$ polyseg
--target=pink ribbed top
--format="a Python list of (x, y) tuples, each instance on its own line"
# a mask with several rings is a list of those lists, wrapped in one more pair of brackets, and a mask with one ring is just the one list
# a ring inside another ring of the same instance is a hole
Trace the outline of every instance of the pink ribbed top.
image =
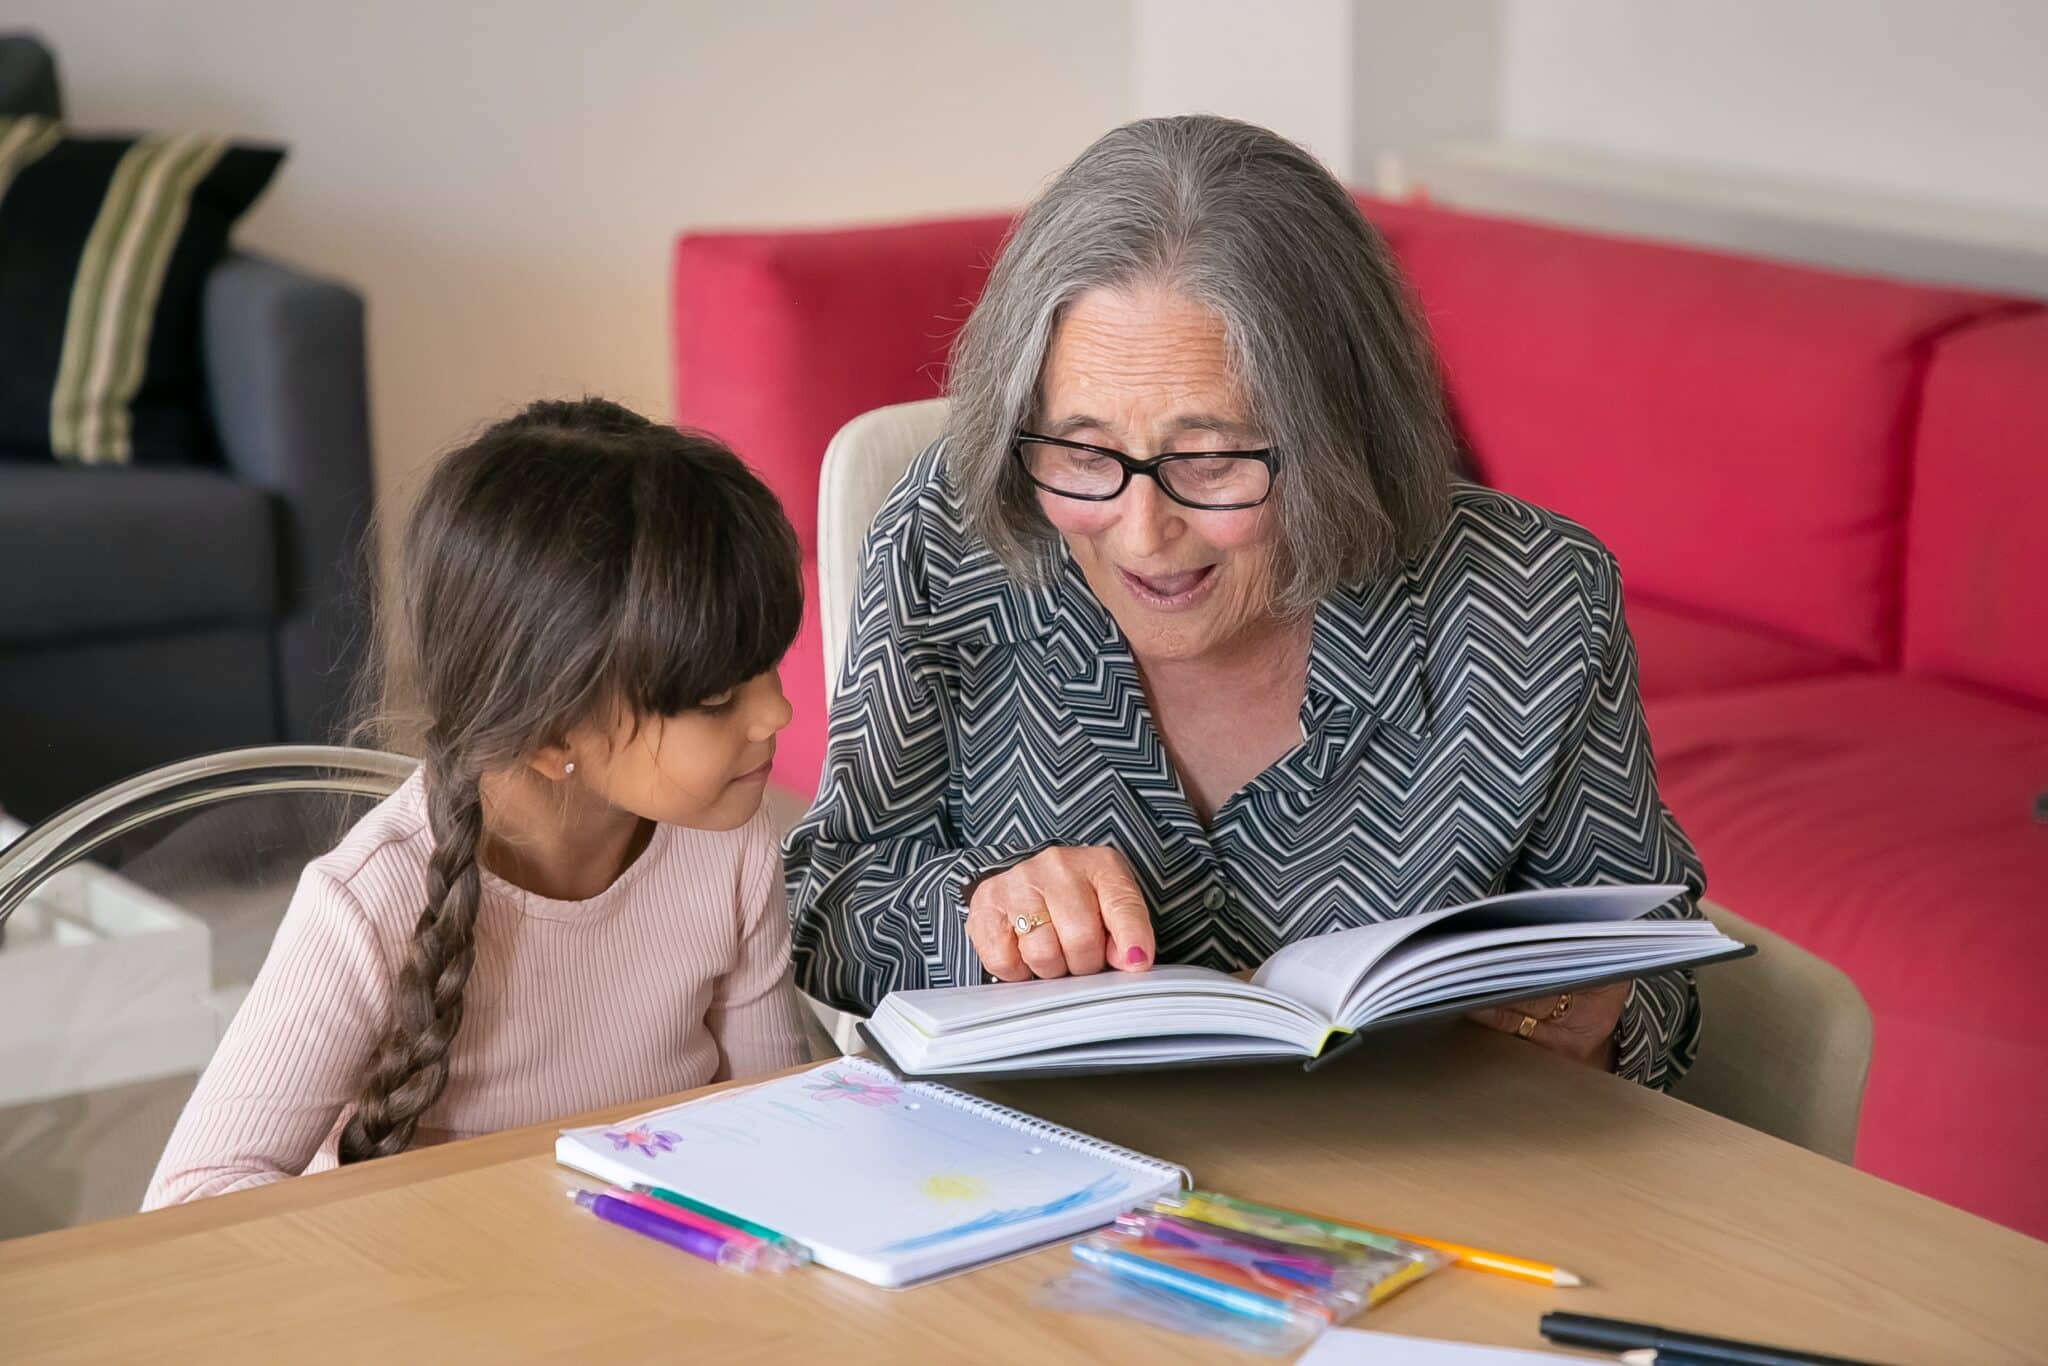
[[(809, 1056), (797, 998), (789, 978), (789, 930), (775, 833), (766, 808), (739, 831), (712, 833), (661, 824), (640, 856), (602, 894), (577, 903), (544, 899), (487, 874), (461, 1028), (452, 1046), (448, 1088), (422, 1119), (419, 1142), (476, 1135), (793, 1065)], [(265, 964), (182, 1115), (145, 1196), (144, 1209), (216, 1195), (335, 1165), (335, 1141), (386, 1024), (389, 997), (424, 899), (430, 843), (421, 777), (416, 775), (354, 827), (336, 849), (307, 866)]]

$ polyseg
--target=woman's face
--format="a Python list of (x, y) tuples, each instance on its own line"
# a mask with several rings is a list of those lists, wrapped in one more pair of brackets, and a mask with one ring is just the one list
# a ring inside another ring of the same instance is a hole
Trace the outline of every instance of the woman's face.
[[(1175, 293), (1158, 288), (1096, 289), (1071, 303), (1053, 335), (1043, 368), (1033, 432), (1114, 449), (1141, 460), (1169, 453), (1262, 448), (1267, 442), (1249, 423), (1248, 407), (1228, 364), (1223, 323), (1212, 311)], [(1121, 627), (1137, 657), (1146, 662), (1185, 662), (1215, 656), (1272, 620), (1276, 528), (1272, 502), (1237, 511), (1200, 511), (1175, 503), (1150, 478), (1133, 477), (1121, 495), (1109, 502), (1080, 501), (1038, 490), (1038, 504), (1066, 544), (1096, 595)]]

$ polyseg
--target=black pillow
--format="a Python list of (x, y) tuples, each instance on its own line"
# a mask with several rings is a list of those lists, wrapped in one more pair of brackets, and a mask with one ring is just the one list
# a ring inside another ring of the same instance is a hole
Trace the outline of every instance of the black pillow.
[(205, 277), (223, 253), (231, 227), (264, 189), (285, 155), (282, 148), (241, 145), (207, 135), (68, 136), (48, 117), (0, 118), (0, 449), (8, 454), (82, 463), (162, 463), (203, 459), (212, 452), (199, 351), (199, 311)]

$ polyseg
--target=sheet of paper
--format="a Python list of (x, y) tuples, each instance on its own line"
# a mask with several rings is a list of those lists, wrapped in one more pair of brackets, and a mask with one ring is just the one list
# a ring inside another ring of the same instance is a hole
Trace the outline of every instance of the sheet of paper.
[(1411, 1337), (1356, 1329), (1330, 1329), (1319, 1338), (1298, 1360), (1299, 1366), (1567, 1366), (1571, 1363), (1611, 1363), (1611, 1359)]

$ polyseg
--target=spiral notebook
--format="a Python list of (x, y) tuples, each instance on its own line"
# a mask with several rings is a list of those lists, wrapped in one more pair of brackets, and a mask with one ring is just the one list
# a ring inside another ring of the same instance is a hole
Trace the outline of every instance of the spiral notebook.
[(903, 1081), (863, 1058), (841, 1058), (801, 1073), (723, 1092), (616, 1124), (563, 1131), (555, 1144), (558, 1163), (617, 1186), (645, 1184), (671, 1189), (775, 1230), (809, 1247), (817, 1263), (882, 1287), (899, 1288), (1086, 1232), (1128, 1208), (1193, 1183), (1186, 1170), (940, 1085)]

